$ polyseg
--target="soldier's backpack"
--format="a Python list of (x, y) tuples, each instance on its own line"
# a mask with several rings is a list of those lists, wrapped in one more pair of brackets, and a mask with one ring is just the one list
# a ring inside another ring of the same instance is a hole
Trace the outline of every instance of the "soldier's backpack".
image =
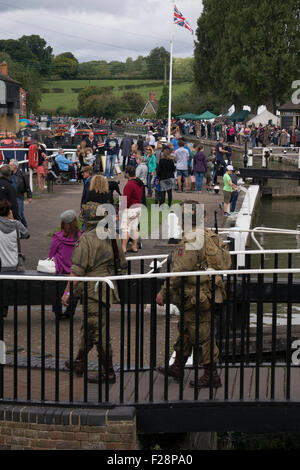
[(225, 244), (219, 235), (213, 232), (206, 230), (205, 233), (205, 258), (202, 263), (202, 267), (205, 269), (221, 270), (225, 270), (230, 269), (231, 265), (231, 257), (229, 252)]

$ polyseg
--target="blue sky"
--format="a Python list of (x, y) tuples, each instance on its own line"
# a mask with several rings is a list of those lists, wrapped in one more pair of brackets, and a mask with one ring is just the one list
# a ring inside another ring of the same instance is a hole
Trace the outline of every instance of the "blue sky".
[[(24, 35), (37, 34), (44, 38), (53, 48), (55, 55), (70, 50), (77, 58), (81, 62), (89, 60), (124, 60), (128, 57), (135, 58), (139, 55), (148, 55), (151, 49), (162, 46), (169, 50), (170, 38), (170, 29), (172, 14), (172, 0), (98, 0), (49, 0), (0, 0), (1, 39), (18, 38)], [(192, 57), (195, 37), (187, 30), (178, 26), (174, 26), (174, 57)], [(195, 31), (202, 9), (202, 0), (176, 0), (176, 5)]]

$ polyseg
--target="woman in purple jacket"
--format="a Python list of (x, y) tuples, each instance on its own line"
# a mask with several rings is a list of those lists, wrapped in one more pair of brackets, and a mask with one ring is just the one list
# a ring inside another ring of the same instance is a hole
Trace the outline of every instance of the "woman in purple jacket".
[(204, 146), (199, 146), (197, 151), (194, 156), (193, 165), (193, 170), (196, 177), (196, 191), (202, 192), (202, 188), (203, 178), (207, 170), (207, 161), (206, 157), (204, 153)]
[[(78, 240), (81, 234), (78, 225), (76, 214), (74, 210), (67, 210), (60, 215), (61, 223), (61, 231), (54, 233), (48, 256), (50, 259), (54, 259), (57, 274), (70, 274), (71, 260), (75, 244)], [(68, 318), (71, 314), (74, 315), (77, 302), (71, 307), (70, 305), (62, 314), (62, 306), (59, 298), (57, 305), (53, 304), (53, 312), (61, 318)]]

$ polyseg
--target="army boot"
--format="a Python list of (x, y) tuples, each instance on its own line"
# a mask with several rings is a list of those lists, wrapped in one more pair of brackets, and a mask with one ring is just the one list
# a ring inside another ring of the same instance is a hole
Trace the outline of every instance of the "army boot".
[[(204, 365), (204, 373), (197, 381), (196, 387), (199, 388), (205, 388), (210, 387), (210, 374), (211, 366), (211, 364)], [(221, 380), (220, 377), (217, 372), (216, 364), (212, 364), (212, 383), (214, 388), (218, 388), (222, 386)], [(195, 380), (191, 380), (189, 383), (191, 387), (195, 387)]]
[[(73, 362), (73, 371), (75, 374), (76, 375), (80, 377), (83, 375), (84, 371), (84, 352), (83, 350), (79, 350), (76, 358)], [(65, 364), (65, 365), (70, 371), (71, 366), (70, 361), (66, 361)]]
[[(167, 372), (168, 376), (172, 377), (176, 380), (178, 381), (180, 380), (181, 372), (181, 362), (179, 358), (179, 354), (176, 352), (175, 360), (173, 364), (169, 366)], [(162, 374), (166, 374), (166, 368), (162, 367), (157, 367), (157, 371)], [(183, 368), (186, 363), (188, 359), (188, 357), (183, 357)]]
[[(108, 375), (108, 383), (112, 384), (116, 382), (116, 376), (113, 367), (112, 356), (109, 356), (108, 361), (107, 362), (106, 355), (103, 348), (101, 350), (101, 368), (98, 374), (92, 375), (88, 375), (88, 382), (91, 383), (98, 383), (99, 381), (99, 373), (101, 373), (102, 382), (106, 380), (106, 372)], [(104, 370), (102, 372), (102, 366)]]

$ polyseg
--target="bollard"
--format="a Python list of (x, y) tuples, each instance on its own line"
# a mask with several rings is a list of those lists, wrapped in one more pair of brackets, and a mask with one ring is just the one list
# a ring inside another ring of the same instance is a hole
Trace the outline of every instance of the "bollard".
[(270, 152), (268, 148), (263, 148), (262, 161), (262, 168), (267, 168), (268, 166), (268, 159), (270, 156)]
[(33, 192), (33, 171), (30, 167), (29, 172), (29, 183), (31, 191)]
[(248, 152), (247, 167), (252, 167), (253, 165), (253, 151), (250, 149)]
[(181, 228), (179, 224), (179, 219), (175, 213), (171, 212), (168, 216), (168, 243), (171, 244), (178, 244), (182, 237), (182, 233)]

